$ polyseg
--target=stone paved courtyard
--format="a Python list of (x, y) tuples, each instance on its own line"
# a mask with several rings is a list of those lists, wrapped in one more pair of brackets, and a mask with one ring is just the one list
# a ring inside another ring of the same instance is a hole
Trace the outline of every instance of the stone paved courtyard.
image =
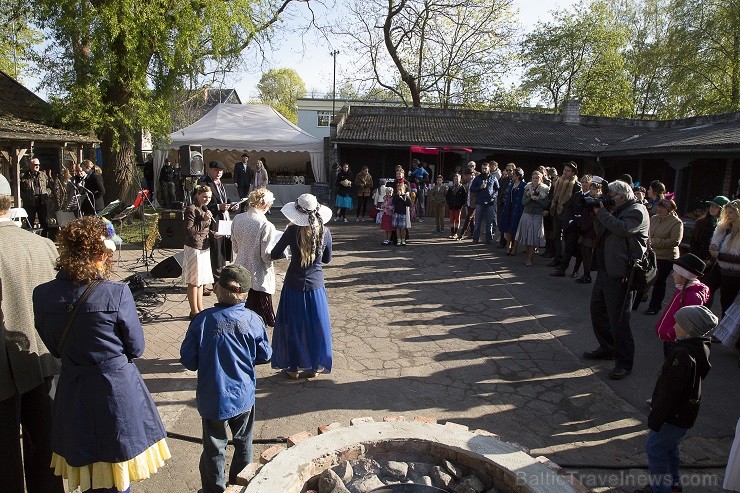
[[(285, 437), (305, 430), (315, 433), (317, 426), (368, 415), (379, 421), (386, 415), (425, 416), (487, 430), (582, 474), (582, 481), (596, 491), (631, 491), (646, 473), (629, 467), (645, 464), (646, 407), (662, 358), (661, 346), (652, 329), (656, 319), (635, 311), (632, 324), (637, 346), (635, 372), (619, 383), (606, 379), (611, 364), (585, 361), (579, 355), (596, 346), (588, 314), (589, 285), (576, 284), (572, 278), (551, 278), (545, 260), (538, 258), (534, 267), (523, 267), (523, 256), (508, 257), (490, 245), (454, 242), (432, 232), (434, 224), (415, 223), (408, 247), (382, 247), (380, 230), (373, 223), (331, 223), (335, 258), (325, 269), (333, 330), (334, 370), (313, 380), (290, 381), (267, 366), (259, 367), (254, 439)], [(200, 438), (200, 421), (194, 402), (195, 374), (179, 365), (179, 346), (188, 324), (185, 288), (180, 279), (149, 280), (148, 291), (157, 293), (163, 305), (147, 309), (152, 318), (144, 324), (148, 349), (137, 363), (158, 406), (168, 431)], [(740, 374), (735, 353), (715, 345), (699, 419), (684, 441), (681, 456), (685, 463), (725, 464), (738, 416), (737, 397), (740, 393)], [(132, 486), (132, 492), (196, 492), (200, 487), (198, 464), (200, 445), (169, 438), (173, 459), (152, 479)], [(684, 491), (720, 492), (723, 469), (685, 470), (688, 480), (705, 484)], [(134, 272), (146, 275), (140, 252), (132, 247), (122, 251), (116, 273), (122, 279)], [(277, 262), (279, 277), (276, 307), (286, 262)], [(270, 217), (280, 230), (287, 224), (279, 212)], [(153, 256), (160, 262), (176, 250), (157, 250)], [(255, 445), (255, 456), (268, 447)], [(216, 302), (212, 295), (205, 304)]]

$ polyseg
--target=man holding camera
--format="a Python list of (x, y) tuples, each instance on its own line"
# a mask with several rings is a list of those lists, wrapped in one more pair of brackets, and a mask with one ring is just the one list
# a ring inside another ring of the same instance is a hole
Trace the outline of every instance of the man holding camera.
[(593, 329), (600, 346), (596, 350), (584, 352), (584, 358), (592, 360), (615, 360), (615, 368), (608, 374), (611, 380), (621, 380), (632, 372), (634, 353), (634, 342), (630, 325), (630, 310), (636, 294), (636, 287), (629, 285), (629, 274), (634, 260), (642, 258), (647, 248), (649, 217), (645, 206), (636, 201), (631, 186), (621, 180), (608, 184), (608, 198), (592, 205), (595, 211), (595, 226), (597, 234), (595, 254), (598, 270), (591, 297), (590, 310)]

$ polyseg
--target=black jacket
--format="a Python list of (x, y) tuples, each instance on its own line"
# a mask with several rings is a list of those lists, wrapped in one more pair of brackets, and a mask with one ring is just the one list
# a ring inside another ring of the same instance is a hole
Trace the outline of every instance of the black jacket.
[(708, 214), (695, 221), (695, 225), (690, 240), (690, 253), (692, 253), (704, 261), (706, 261), (710, 258), (709, 247), (716, 225), (716, 221), (713, 221), (711, 216)]
[(673, 349), (665, 359), (652, 396), (651, 412), (648, 418), (648, 425), (651, 430), (658, 432), (665, 422), (687, 429), (692, 427), (698, 414), (701, 396), (701, 382), (707, 375), (712, 366), (709, 361), (711, 340), (708, 336), (699, 338), (679, 339)]

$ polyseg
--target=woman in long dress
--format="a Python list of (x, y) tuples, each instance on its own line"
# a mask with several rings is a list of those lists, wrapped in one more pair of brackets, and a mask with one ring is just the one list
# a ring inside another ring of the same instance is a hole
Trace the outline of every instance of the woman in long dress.
[(213, 216), (207, 205), (211, 200), (212, 192), (209, 186), (199, 185), (194, 188), (195, 203), (188, 206), (184, 213), (184, 222), (185, 236), (183, 254), (183, 279), (187, 284), (187, 296), (190, 308), (189, 318), (192, 319), (203, 310), (203, 303), (204, 285), (214, 282), (211, 264), (209, 233), (211, 233), (210, 226), (213, 220)]
[(108, 280), (112, 270), (112, 257), (115, 246), (102, 219), (88, 216), (71, 223), (61, 230), (58, 237), (60, 254), (57, 279), (36, 287), (33, 294), (35, 325), (43, 341), (53, 355), (62, 361), (53, 410), (51, 447), (53, 452), (51, 466), (56, 474), (67, 479), (70, 492), (79, 487), (84, 492), (102, 493), (129, 492), (131, 482), (146, 479), (171, 457), (165, 439), (165, 431), (153, 401), (133, 360), (144, 352), (144, 336), (134, 300), (127, 284)]
[(310, 194), (303, 194), (295, 201), (287, 204), (280, 210), (291, 223), (287, 228), (271, 252), (271, 258), (275, 260), (281, 258), (286, 248), (290, 248), (291, 258), (285, 277), (276, 317), (272, 343), (273, 350), (272, 367), (284, 371), (291, 378), (298, 378), (300, 370), (307, 370), (306, 377), (313, 377), (320, 372), (330, 373), (332, 366), (332, 342), (328, 303), (324, 282), (322, 264), (330, 262), (332, 254), (332, 237), (324, 223), (330, 220), (332, 212), (329, 208), (318, 204), (316, 197)]
[(261, 188), (251, 192), (248, 197), (249, 207), (246, 212), (235, 217), (232, 226), (232, 246), (235, 257), (235, 263), (244, 266), (252, 273), (252, 284), (247, 297), (246, 307), (260, 315), (266, 325), (273, 327), (275, 323), (275, 314), (272, 302), (272, 296), (275, 292), (276, 279), (274, 266), (270, 253), (276, 237), (276, 227), (264, 216), (274, 201), (274, 194), (267, 189)]

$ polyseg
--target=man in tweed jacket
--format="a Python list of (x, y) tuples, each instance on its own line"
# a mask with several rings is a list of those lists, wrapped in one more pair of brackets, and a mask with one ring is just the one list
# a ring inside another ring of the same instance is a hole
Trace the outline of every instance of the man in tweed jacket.
[[(24, 473), (28, 493), (64, 493), (62, 479), (54, 475), (50, 467), (51, 459), (50, 431), (51, 427), (52, 379), (60, 370), (60, 362), (51, 356), (35, 330), (31, 293), (37, 285), (51, 280), (56, 276), (55, 265), (58, 254), (55, 246), (50, 240), (18, 227), (8, 217), (8, 211), (12, 203), (11, 191), (7, 179), (0, 174), (0, 280), (0, 424), (0, 491), (7, 493), (24, 493)], [(23, 428), (23, 452), (21, 452), (20, 429), (21, 424)]]

